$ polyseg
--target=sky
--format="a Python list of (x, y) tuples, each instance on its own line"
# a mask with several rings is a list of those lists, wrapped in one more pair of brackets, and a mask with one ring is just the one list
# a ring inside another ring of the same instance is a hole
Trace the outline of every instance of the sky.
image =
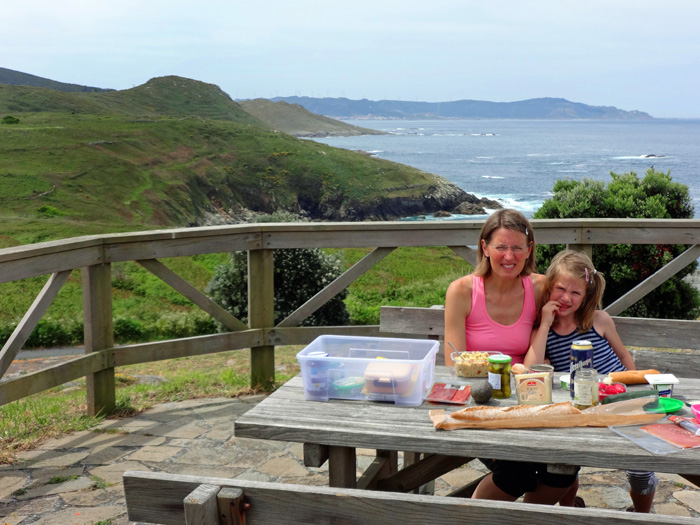
[(0, 66), (58, 81), (121, 90), (140, 85), (157, 76), (176, 75), (215, 84), (235, 99), (283, 96), (342, 97), (353, 99), (421, 101), (439, 102), (468, 99), (507, 102), (543, 97), (557, 97), (591, 105), (643, 111), (657, 118), (700, 118), (700, 0), (613, 0), (429, 0), (251, 0), (118, 0), (26, 0), (4, 3), (0, 20)]

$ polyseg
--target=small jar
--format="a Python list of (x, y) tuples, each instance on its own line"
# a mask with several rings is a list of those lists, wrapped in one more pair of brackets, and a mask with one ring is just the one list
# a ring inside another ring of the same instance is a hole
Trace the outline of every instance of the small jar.
[(594, 406), (598, 404), (599, 400), (599, 390), (596, 370), (584, 368), (577, 371), (574, 381), (573, 386), (574, 397), (573, 402), (574, 407), (582, 410)]
[(501, 354), (489, 356), (488, 380), (493, 389), (492, 397), (502, 399), (511, 397), (511, 356)]

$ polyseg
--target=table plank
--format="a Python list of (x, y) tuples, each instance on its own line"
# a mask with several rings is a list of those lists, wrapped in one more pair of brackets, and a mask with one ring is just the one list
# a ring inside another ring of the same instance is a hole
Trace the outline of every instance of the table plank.
[[(420, 406), (400, 406), (389, 403), (362, 401), (331, 400), (327, 402), (312, 402), (304, 400), (301, 376), (296, 376), (235, 422), (235, 436), (242, 437), (349, 447), (391, 450), (405, 450), (446, 455), (563, 463), (595, 467), (645, 470), (684, 474), (697, 474), (700, 470), (700, 448), (662, 455), (653, 454), (605, 428), (525, 429), (464, 429), (449, 431), (435, 430), (428, 416), (428, 410), (445, 407), (447, 411), (458, 410), (459, 406), (424, 404)], [(700, 398), (700, 379), (683, 379), (674, 389), (674, 397), (685, 400)], [(568, 399), (569, 392), (556, 387), (553, 394), (555, 402)], [(449, 369), (436, 366), (436, 380), (449, 379)], [(507, 400), (491, 400), (489, 404), (495, 406), (515, 404), (514, 396)]]

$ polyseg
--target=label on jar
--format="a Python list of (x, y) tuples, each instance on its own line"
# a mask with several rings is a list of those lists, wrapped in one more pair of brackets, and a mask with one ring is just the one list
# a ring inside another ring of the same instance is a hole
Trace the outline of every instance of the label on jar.
[(488, 381), (491, 385), (494, 390), (501, 390), (501, 375), (502, 374), (498, 373), (489, 372), (488, 375)]
[[(594, 403), (592, 383), (588, 382), (585, 383), (581, 382), (579, 383), (574, 383), (574, 401), (577, 405), (587, 407), (593, 406), (598, 403)], [(597, 390), (596, 393), (597, 396)]]

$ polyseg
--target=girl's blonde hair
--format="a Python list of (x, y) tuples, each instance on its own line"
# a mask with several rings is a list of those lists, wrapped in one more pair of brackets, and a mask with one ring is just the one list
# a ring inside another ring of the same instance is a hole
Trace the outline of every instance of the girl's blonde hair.
[(475, 269), (474, 274), (481, 277), (488, 277), (491, 272), (491, 266), (489, 258), (484, 255), (482, 240), (489, 244), (495, 231), (502, 228), (526, 235), (528, 245), (531, 249), (530, 253), (521, 273), (521, 276), (526, 276), (536, 271), (534, 231), (528, 220), (518, 211), (511, 209), (502, 209), (491, 214), (484, 224), (481, 231), (478, 244), (478, 252), (477, 265)]
[(577, 329), (581, 332), (587, 332), (593, 325), (593, 317), (595, 310), (602, 307), (602, 300), (606, 282), (603, 275), (596, 271), (590, 258), (586, 253), (570, 250), (565, 250), (557, 254), (553, 259), (546, 273), (546, 279), (545, 302), (548, 301), (556, 279), (563, 274), (582, 279), (586, 282), (585, 296), (581, 305), (574, 315), (577, 325)]

